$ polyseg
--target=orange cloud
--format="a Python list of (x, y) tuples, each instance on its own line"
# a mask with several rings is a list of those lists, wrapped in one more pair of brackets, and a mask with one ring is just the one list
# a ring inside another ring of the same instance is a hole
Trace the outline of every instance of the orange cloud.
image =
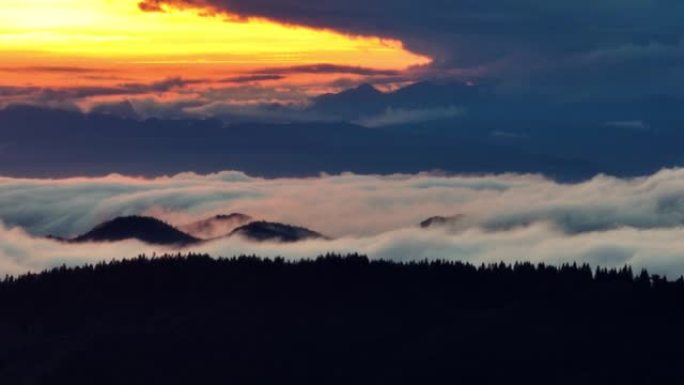
[[(0, 6), (0, 54), (4, 58), (0, 72), (0, 86), (58, 87), (63, 86), (109, 86), (126, 82), (153, 82), (161, 79), (181, 76), (185, 78), (220, 79), (242, 75), (256, 69), (314, 65), (324, 63), (334, 66), (345, 66), (352, 62), (356, 66), (378, 70), (399, 70), (429, 62), (429, 58), (406, 51), (400, 41), (369, 37), (352, 37), (328, 31), (284, 25), (262, 20), (231, 20), (222, 15), (208, 16), (204, 1), (191, 1), (179, 9), (163, 6), (160, 2), (131, 0), (4, 0)], [(278, 80), (273, 77), (264, 80)]]

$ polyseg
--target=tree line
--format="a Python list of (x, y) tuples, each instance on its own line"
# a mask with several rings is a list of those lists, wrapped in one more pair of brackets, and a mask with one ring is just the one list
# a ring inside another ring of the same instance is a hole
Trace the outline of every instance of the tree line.
[(0, 382), (16, 384), (156, 384), (219, 383), (242, 384), (294, 383), (301, 384), (444, 384), (488, 384), (511, 383), (540, 384), (681, 384), (684, 378), (684, 279), (670, 280), (642, 271), (635, 274), (630, 267), (607, 269), (575, 264), (556, 266), (526, 263), (477, 265), (448, 261), (397, 262), (373, 260), (359, 254), (343, 255), (330, 254), (308, 260), (267, 259), (250, 256), (217, 259), (203, 254), (178, 254), (114, 261), (75, 267), (60, 267), (40, 273), (6, 278), (0, 283)]

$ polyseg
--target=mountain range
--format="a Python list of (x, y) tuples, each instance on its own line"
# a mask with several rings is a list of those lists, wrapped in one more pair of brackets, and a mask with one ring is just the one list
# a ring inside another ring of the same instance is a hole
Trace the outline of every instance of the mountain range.
[(318, 175), (322, 172), (387, 173), (410, 173), (434, 170), (456, 173), (539, 173), (563, 181), (581, 180), (603, 173), (619, 176), (636, 176), (654, 172), (662, 168), (684, 165), (679, 143), (684, 142), (684, 99), (656, 95), (631, 99), (550, 101), (541, 94), (514, 98), (495, 93), (486, 85), (470, 85), (451, 82), (424, 81), (390, 92), (382, 92), (370, 85), (363, 85), (338, 93), (316, 96), (306, 108), (288, 113), (303, 114), (302, 119), (271, 122), (223, 119), (173, 118), (141, 118), (129, 102), (113, 108), (94, 108), (91, 113), (30, 106), (10, 106), (0, 111), (0, 174), (10, 176), (52, 177), (80, 175), (99, 175), (113, 172), (152, 176), (192, 170), (201, 173), (239, 169), (251, 175), (269, 177)]
[[(257, 242), (283, 242), (288, 243), (316, 239), (327, 240), (332, 239), (320, 233), (304, 227), (281, 223), (257, 220), (248, 215), (240, 213), (218, 215), (176, 227), (159, 219), (146, 216), (129, 216), (117, 217), (99, 224), (89, 231), (70, 239), (53, 236), (48, 236), (49, 239), (65, 242), (75, 243), (98, 242), (113, 242), (129, 240), (137, 240), (148, 244), (183, 247), (217, 239), (229, 237), (240, 237)], [(430, 217), (420, 222), (419, 226), (424, 229), (441, 228), (453, 226), (463, 218), (462, 214), (453, 216), (436, 216)]]
[(313, 98), (309, 111), (314, 112), (320, 115), (344, 121), (355, 121), (365, 117), (382, 114), (389, 110), (417, 110), (456, 106), (470, 106), (484, 101), (486, 89), (480, 86), (470, 85), (455, 81), (445, 82), (423, 81), (389, 92), (383, 92), (368, 83), (337, 93), (324, 94)]
[(483, 137), (465, 135), (460, 126), (425, 130), (417, 126), (391, 128), (368, 128), (352, 122), (304, 122), (275, 124), (263, 123), (228, 123), (215, 119), (156, 119), (136, 120), (110, 115), (92, 114), (27, 106), (13, 106), (0, 111), (0, 174), (7, 176), (53, 177), (115, 173), (155, 176), (192, 170), (198, 173), (208, 173), (227, 170), (239, 170), (253, 176), (274, 177), (311, 176), (324, 172), (333, 173), (351, 172), (363, 174), (372, 173), (419, 172), (430, 170), (472, 173), (481, 172), (537, 172), (569, 178), (585, 177), (596, 173), (594, 168), (588, 161), (556, 156), (548, 152), (528, 151), (489, 138), (489, 132), (483, 129)]
[(248, 215), (237, 213), (226, 215), (219, 215), (183, 226), (179, 229), (154, 217), (135, 216), (118, 217), (100, 224), (88, 232), (71, 239), (60, 239), (56, 237), (50, 238), (74, 243), (97, 242), (112, 242), (128, 240), (135, 240), (154, 245), (179, 246), (189, 246), (218, 238), (239, 236), (257, 242), (269, 241), (276, 242), (296, 242), (309, 239), (326, 239), (322, 234), (303, 227), (261, 220), (257, 221)]

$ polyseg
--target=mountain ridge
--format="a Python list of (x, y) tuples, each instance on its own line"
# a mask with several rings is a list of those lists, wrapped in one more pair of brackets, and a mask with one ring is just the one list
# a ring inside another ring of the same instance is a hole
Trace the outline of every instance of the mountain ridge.
[[(217, 215), (207, 219), (195, 222), (203, 225), (217, 221), (227, 221), (234, 225), (233, 229), (226, 233), (220, 233), (222, 224), (218, 225), (219, 229), (212, 228), (212, 231), (220, 235), (203, 238), (191, 233), (188, 233), (157, 218), (136, 215), (117, 217), (99, 224), (89, 231), (70, 239), (66, 239), (54, 236), (46, 237), (57, 241), (75, 243), (98, 242), (112, 242), (130, 240), (136, 240), (153, 245), (174, 246), (185, 247), (224, 238), (241, 236), (251, 241), (262, 242), (268, 241), (288, 243), (314, 239), (330, 239), (320, 233), (304, 227), (281, 223), (262, 220), (255, 220), (249, 215), (238, 213), (226, 215)], [(236, 225), (236, 220), (244, 222)]]

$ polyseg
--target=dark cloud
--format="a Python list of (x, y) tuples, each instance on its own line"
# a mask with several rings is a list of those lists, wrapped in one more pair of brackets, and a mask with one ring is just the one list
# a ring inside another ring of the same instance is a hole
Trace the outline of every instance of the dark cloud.
[(0, 86), (0, 97), (4, 97), (25, 96), (30, 95), (36, 93), (41, 88), (32, 87), (10, 86)]
[[(284, 80), (287, 74), (251, 73), (239, 75), (216, 79), (206, 78), (189, 79), (176, 76), (148, 83), (134, 82), (122, 82), (118, 84), (102, 86), (46, 87), (34, 86), (0, 86), (0, 106), (17, 103), (53, 106), (57, 103), (68, 101), (73, 102), (81, 102), (90, 98), (107, 97), (122, 97), (115, 103), (119, 103), (130, 97), (145, 97), (170, 92), (187, 93), (193, 95), (194, 101), (188, 103), (179, 96), (176, 101), (166, 101), (165, 104), (172, 104), (183, 107), (190, 106), (210, 105), (216, 103), (228, 102), (236, 105), (242, 102), (257, 102), (269, 104), (276, 102), (291, 101), (304, 102), (308, 97), (307, 91), (299, 87), (283, 85), (277, 88), (260, 86), (259, 82)], [(153, 113), (149, 116), (167, 117), (167, 115), (157, 115)], [(175, 116), (181, 116), (183, 111), (176, 111)], [(116, 78), (103, 77), (107, 80), (116, 80)], [(82, 75), (83, 78), (92, 78), (88, 75)]]
[[(582, 85), (590, 85), (604, 93), (620, 95), (627, 91), (638, 94), (650, 93), (655, 88), (676, 80), (679, 85), (684, 79), (684, 72), (679, 59), (682, 48), (684, 3), (676, 0), (598, 0), (594, 2), (522, 0), (517, 1), (427, 0), (420, 3), (410, 0), (381, 0), (369, 2), (364, 0), (333, 1), (301, 0), (147, 0), (142, 2), (142, 7), (159, 8), (163, 5), (204, 7), (216, 12), (226, 12), (245, 17), (265, 18), (281, 22), (335, 30), (356, 35), (374, 35), (401, 39), (412, 50), (433, 56), (437, 67), (464, 69), (499, 79), (508, 86), (527, 87), (533, 86), (547, 92), (581, 91)], [(562, 82), (566, 74), (576, 78), (575, 82)], [(679, 92), (682, 87), (667, 87), (668, 91)]]
[(265, 73), (261, 74), (255, 73), (251, 74), (236, 76), (220, 79), (216, 82), (223, 83), (247, 83), (265, 81), (272, 81), (281, 80), (285, 78), (286, 76), (278, 74), (273, 74)]
[(96, 73), (100, 74), (101, 73), (111, 72), (111, 70), (99, 68), (93, 68), (70, 66), (23, 66), (21, 67), (0, 67), (0, 71), (4, 72), (23, 73), (60, 73), (73, 74)]
[(48, 101), (75, 100), (92, 97), (107, 96), (117, 96), (138, 95), (154, 93), (162, 93), (185, 87), (189, 85), (206, 83), (206, 80), (198, 79), (185, 79), (178, 77), (175, 77), (149, 83), (124, 83), (112, 86), (59, 87), (61, 88), (37, 87), (32, 86), (24, 87), (14, 87), (12, 86), (0, 87), (0, 97), (25, 97), (34, 102)]
[(147, 12), (162, 12), (163, 10), (160, 4), (155, 3), (157, 2), (151, 1), (145, 1), (140, 3), (139, 4), (139, 8), (144, 11)]
[(346, 74), (368, 76), (395, 76), (400, 74), (400, 71), (390, 70), (375, 69), (357, 66), (352, 66), (329, 64), (323, 63), (321, 64), (301, 65), (285, 67), (265, 68), (254, 71), (252, 72), (256, 74)]
[(358, 75), (366, 77), (382, 77), (377, 79), (378, 83), (387, 82), (384, 78), (390, 77), (393, 79), (399, 77), (402, 73), (402, 71), (375, 69), (357, 66), (348, 66), (322, 63), (320, 64), (301, 65), (281, 67), (270, 67), (257, 69), (241, 75), (233, 76), (217, 80), (216, 83), (253, 83), (265, 81), (274, 81), (286, 79), (289, 75), (304, 74), (337, 74)]

